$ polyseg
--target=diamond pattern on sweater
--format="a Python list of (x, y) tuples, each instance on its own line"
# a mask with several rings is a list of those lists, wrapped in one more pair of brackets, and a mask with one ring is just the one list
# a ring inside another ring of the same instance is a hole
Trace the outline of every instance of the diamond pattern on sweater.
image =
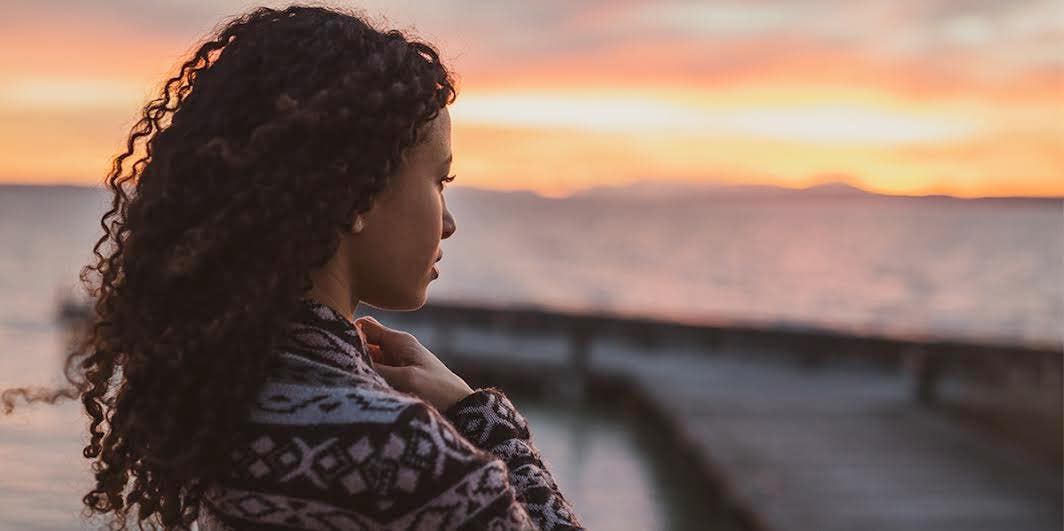
[(272, 373), (257, 394), (230, 458), (231, 468), (226, 480), (211, 487), (205, 498), (207, 510), (200, 517), (205, 529), (258, 529), (268, 526), (310, 530), (389, 529), (415, 530), (484, 529), (582, 529), (581, 522), (560, 492), (532, 442), (530, 428), (511, 401), (497, 388), (479, 389), (442, 413), (416, 396), (394, 390), (373, 368), (359, 333), (342, 314), (305, 298), (299, 320), (290, 326), (291, 338), (271, 358)]

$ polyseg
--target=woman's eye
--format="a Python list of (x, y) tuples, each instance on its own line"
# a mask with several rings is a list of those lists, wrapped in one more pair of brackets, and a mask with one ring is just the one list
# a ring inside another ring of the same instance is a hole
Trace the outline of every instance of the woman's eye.
[(448, 183), (454, 180), (456, 176), (457, 175), (453, 175), (446, 177), (442, 178), (440, 182), (441, 186), (441, 189), (446, 187), (446, 183)]

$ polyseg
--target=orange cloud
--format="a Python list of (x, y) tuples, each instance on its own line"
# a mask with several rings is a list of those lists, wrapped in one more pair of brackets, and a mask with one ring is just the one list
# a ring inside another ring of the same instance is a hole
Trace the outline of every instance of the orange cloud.
[(782, 36), (713, 44), (700, 39), (676, 38), (628, 42), (621, 46), (580, 51), (527, 61), (484, 65), (471, 62), (460, 73), (465, 86), (478, 91), (547, 90), (569, 87), (591, 90), (622, 87), (633, 90), (662, 87), (739, 92), (752, 89), (803, 87), (830, 90), (837, 87), (866, 88), (916, 101), (961, 99), (994, 102), (1033, 102), (1060, 105), (1063, 100), (1064, 69), (1025, 70), (987, 79), (977, 60), (964, 57), (928, 57), (905, 61), (815, 44), (791, 37)]

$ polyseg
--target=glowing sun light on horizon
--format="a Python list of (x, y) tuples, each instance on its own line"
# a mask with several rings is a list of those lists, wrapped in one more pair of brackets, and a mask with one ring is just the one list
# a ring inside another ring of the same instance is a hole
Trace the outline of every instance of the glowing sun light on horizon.
[(523, 128), (568, 128), (612, 132), (635, 132), (666, 131), (703, 136), (725, 137), (730, 136), (757, 137), (807, 143), (844, 144), (887, 144), (924, 143), (957, 139), (977, 133), (979, 128), (969, 121), (953, 117), (933, 116), (898, 110), (839, 104), (790, 105), (714, 108), (651, 98), (623, 96), (505, 94), (501, 95), (469, 95), (453, 104), (455, 118), (464, 122)]

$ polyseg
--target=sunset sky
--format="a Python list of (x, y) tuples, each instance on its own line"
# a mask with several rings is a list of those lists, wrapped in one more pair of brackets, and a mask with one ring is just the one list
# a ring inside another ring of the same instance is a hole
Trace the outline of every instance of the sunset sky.
[[(452, 111), (455, 185), (530, 190), (555, 197), (595, 185), (621, 185), (639, 180), (777, 184), (795, 187), (840, 180), (875, 192), (972, 196), (1019, 195), (1064, 196), (1064, 1), (1048, 0), (795, 1), (568, 1), (488, 2), (463, 0), (433, 2), (389, 1), (329, 3), (361, 10), (384, 27), (405, 30), (440, 47), (443, 59), (458, 74), (459, 94)], [(260, 4), (221, 0), (131, 0), (63, 1), (9, 0), (0, 23), (0, 182), (100, 184), (143, 107), (166, 77), (218, 22)]]

